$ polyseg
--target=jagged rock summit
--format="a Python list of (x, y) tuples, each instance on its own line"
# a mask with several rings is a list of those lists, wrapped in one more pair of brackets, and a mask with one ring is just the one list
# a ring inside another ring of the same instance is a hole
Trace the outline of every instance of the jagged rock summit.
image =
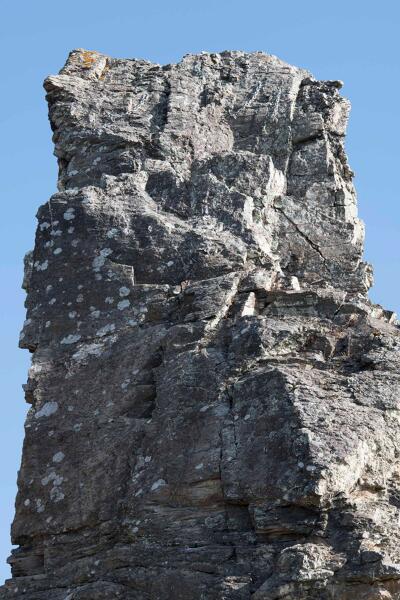
[(0, 591), (1, 599), (50, 600), (301, 600), (391, 600), (400, 599), (400, 552), (398, 542), (400, 507), (399, 328), (392, 313), (370, 303), (366, 295), (372, 279), (370, 266), (363, 262), (363, 226), (357, 217), (355, 192), (343, 145), (350, 103), (339, 94), (339, 81), (317, 81), (308, 73), (262, 53), (227, 52), (186, 56), (179, 64), (162, 66), (139, 60), (112, 59), (96, 52), (75, 50), (60, 73), (45, 82), (59, 170), (58, 192), (39, 209), (35, 250), (26, 259), (27, 316), (20, 343), (34, 354), (25, 393), (29, 409), (12, 538), (17, 547), (10, 559), (13, 576)]

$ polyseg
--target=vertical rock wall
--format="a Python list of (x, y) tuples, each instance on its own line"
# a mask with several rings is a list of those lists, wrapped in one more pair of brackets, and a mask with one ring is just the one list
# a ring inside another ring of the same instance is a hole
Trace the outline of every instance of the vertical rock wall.
[(145, 61), (112, 59), (92, 51), (72, 51), (64, 68), (45, 82), (59, 170), (58, 192), (39, 209), (35, 249), (26, 259), (27, 316), (20, 343), (34, 354), (25, 393), (29, 409), (12, 538), (17, 546), (10, 559), (14, 576), (0, 590), (0, 599), (51, 600), (278, 600), (392, 600), (400, 598), (398, 527), (400, 513), (399, 330), (393, 314), (367, 301), (372, 269), (362, 261), (363, 227), (357, 216), (355, 192), (343, 145), (350, 103), (339, 94), (340, 81), (316, 81), (310, 74), (263, 53), (225, 52), (184, 57), (178, 65), (159, 66)]

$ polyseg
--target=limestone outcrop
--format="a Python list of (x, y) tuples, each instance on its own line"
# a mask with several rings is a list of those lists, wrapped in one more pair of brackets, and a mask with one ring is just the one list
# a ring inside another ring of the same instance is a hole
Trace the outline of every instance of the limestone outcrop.
[(400, 429), (399, 328), (394, 314), (367, 300), (373, 271), (362, 259), (364, 230), (357, 216), (356, 197), (343, 145), (350, 103), (340, 95), (341, 81), (316, 81), (311, 74), (263, 53), (226, 52), (185, 56), (179, 64), (162, 66), (139, 60), (113, 59), (93, 51), (75, 50), (60, 73), (45, 80), (45, 86), (59, 167), (58, 190), (39, 210), (35, 248), (25, 259), (26, 318), (20, 344), (32, 352), (32, 365), (25, 391), (29, 409), (12, 538), (17, 547), (10, 558), (13, 575), (0, 590), (0, 599), (51, 600), (301, 600), (400, 600), (400, 551), (398, 540), (400, 509)]

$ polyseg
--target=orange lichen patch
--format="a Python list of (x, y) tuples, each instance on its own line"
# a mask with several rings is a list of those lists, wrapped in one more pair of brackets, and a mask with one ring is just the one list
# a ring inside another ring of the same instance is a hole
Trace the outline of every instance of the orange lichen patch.
[(81, 62), (83, 63), (83, 68), (88, 69), (90, 69), (96, 61), (97, 57), (98, 56), (96, 52), (88, 51), (83, 51), (80, 55)]

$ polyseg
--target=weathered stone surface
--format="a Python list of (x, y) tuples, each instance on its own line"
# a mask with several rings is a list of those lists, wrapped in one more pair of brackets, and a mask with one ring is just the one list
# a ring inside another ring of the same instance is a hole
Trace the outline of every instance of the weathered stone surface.
[(317, 81), (308, 73), (262, 53), (228, 52), (187, 56), (177, 65), (159, 66), (144, 61), (112, 59), (97, 53), (76, 50), (60, 73), (45, 82), (59, 170), (59, 191), (39, 209), (35, 250), (26, 259), (27, 316), (20, 343), (34, 354), (25, 393), (29, 410), (12, 537), (18, 547), (10, 559), (14, 575), (0, 591), (1, 599), (52, 600), (181, 600), (230, 599), (384, 600), (400, 598), (398, 527), (400, 512), (399, 330), (393, 314), (367, 301), (372, 269), (362, 261), (363, 227), (357, 216), (352, 176), (343, 147), (349, 104), (339, 93), (340, 81)]

